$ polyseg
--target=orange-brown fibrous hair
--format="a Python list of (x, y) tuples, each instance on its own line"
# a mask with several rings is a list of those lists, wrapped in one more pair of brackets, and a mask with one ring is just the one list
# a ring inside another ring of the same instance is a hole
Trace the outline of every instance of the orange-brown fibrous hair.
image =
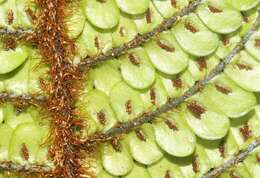
[(66, 0), (37, 0), (37, 3), (40, 9), (40, 14), (38, 18), (35, 35), (31, 37), (31, 41), (38, 45), (44, 62), (50, 66), (49, 73), (51, 77), (50, 85), (47, 87), (48, 97), (45, 103), (47, 109), (53, 119), (51, 121), (51, 127), (54, 134), (53, 139), (53, 143), (50, 147), (49, 152), (50, 157), (54, 162), (56, 167), (53, 173), (53, 177), (72, 178), (80, 178), (85, 176), (88, 171), (84, 169), (81, 161), (84, 155), (80, 149), (81, 141), (79, 137), (74, 134), (73, 125), (75, 125), (75, 119), (78, 119), (75, 113), (75, 100), (77, 96), (77, 85), (75, 81), (79, 80), (81, 77), (80, 71), (72, 65), (69, 59), (75, 54), (75, 46), (72, 40), (67, 35), (67, 28), (64, 21), (65, 15)]

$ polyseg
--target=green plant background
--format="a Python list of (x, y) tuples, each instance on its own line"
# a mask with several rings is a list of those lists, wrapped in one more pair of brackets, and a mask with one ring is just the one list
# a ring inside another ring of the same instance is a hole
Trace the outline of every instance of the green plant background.
[[(140, 128), (145, 137), (145, 141), (140, 140), (135, 131), (123, 135), (120, 141), (121, 148), (118, 152), (109, 144), (102, 144), (95, 159), (91, 160), (98, 178), (122, 177), (127, 178), (160, 178), (165, 176), (167, 172), (173, 177), (187, 178), (200, 177), (210, 169), (220, 165), (240, 150), (244, 148), (255, 138), (260, 136), (260, 47), (255, 45), (255, 40), (260, 38), (259, 30), (246, 45), (246, 49), (236, 55), (231, 64), (202, 91), (175, 110), (164, 114), (153, 123), (147, 123)], [(208, 0), (193, 13), (183, 18), (170, 30), (162, 33), (144, 45), (130, 51), (117, 59), (112, 59), (106, 62), (99, 64), (90, 70), (76, 105), (86, 119), (87, 126), (82, 133), (83, 136), (88, 136), (96, 132), (104, 132), (113, 127), (119, 122), (126, 122), (165, 103), (169, 97), (176, 97), (180, 96), (197, 81), (204, 78), (219, 61), (228, 54), (250, 27), (259, 13), (259, 0)], [(74, 39), (78, 52), (72, 61), (76, 66), (85, 56), (93, 56), (129, 41), (135, 37), (138, 33), (142, 34), (150, 31), (166, 18), (189, 4), (188, 0), (177, 0), (177, 7), (172, 6), (170, 0), (109, 0), (105, 3), (101, 3), (95, 0), (84, 0), (69, 3), (67, 10), (69, 15), (66, 19), (69, 37)], [(17, 113), (11, 104), (2, 104), (0, 110), (0, 161), (10, 160), (21, 164), (36, 163), (54, 166), (47, 158), (49, 143), (45, 143), (50, 133), (48, 120), (41, 116), (36, 108), (31, 107), (21, 113)], [(41, 57), (38, 50), (33, 47), (19, 42), (15, 50), (5, 50), (1, 42), (0, 59), (0, 91), (7, 91), (16, 95), (31, 94), (46, 94), (39, 88), (39, 77), (48, 80), (48, 66), (40, 63)], [(37, 7), (32, 0), (9, 0), (0, 2), (0, 28), (17, 28), (30, 29), (34, 26), (25, 11), (30, 7), (37, 15)], [(260, 152), (258, 148), (242, 163), (224, 173), (220, 177), (230, 177), (232, 172), (240, 178), (257, 178), (260, 174), (260, 164), (256, 158)], [(186, 106), (194, 100), (207, 110), (197, 119)], [(243, 127), (247, 123), (252, 134), (250, 139), (245, 140), (239, 130)], [(29, 160), (24, 160), (20, 152), (23, 143), (27, 145), (30, 155)], [(13, 10), (14, 18), (13, 24), (9, 26), (6, 15), (9, 9)], [(184, 27), (189, 22), (199, 31), (194, 34)], [(226, 95), (217, 90), (217, 84), (226, 88), (232, 92)], [(167, 126), (165, 118), (177, 126), (178, 130), (174, 131)], [(223, 9), (221, 13), (210, 12), (209, 5)], [(173, 53), (160, 47), (158, 41), (174, 49)], [(245, 64), (251, 66), (251, 70), (239, 69), (238, 64)], [(224, 145), (225, 154), (224, 159), (219, 152), (220, 143)], [(98, 115), (101, 112), (105, 114), (106, 122), (102, 124)], [(133, 55), (138, 61), (138, 65), (133, 64), (129, 59), (129, 55)], [(192, 163), (195, 158), (199, 168), (198, 172), (194, 171)], [(207, 68), (201, 68), (200, 63), (201, 59), (207, 63)], [(147, 8), (151, 15), (151, 23), (147, 23)], [(126, 109), (126, 104), (130, 100), (131, 114)], [(174, 83), (178, 80), (182, 80), (180, 88)], [(249, 18), (246, 23), (243, 16)], [(225, 45), (223, 38), (229, 42)], [(5, 173), (1, 177), (9, 177)], [(151, 96), (154, 92), (155, 98)]]

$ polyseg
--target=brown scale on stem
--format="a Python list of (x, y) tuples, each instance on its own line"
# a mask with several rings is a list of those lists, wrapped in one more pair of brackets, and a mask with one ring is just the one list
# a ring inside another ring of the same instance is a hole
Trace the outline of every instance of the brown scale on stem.
[(171, 175), (170, 170), (166, 170), (164, 178), (172, 178)]
[(243, 127), (239, 128), (239, 130), (243, 137), (245, 141), (252, 137), (252, 132), (249, 127), (248, 123), (246, 123)]
[(146, 19), (146, 22), (149, 23), (147, 24), (152, 23), (152, 17), (150, 8), (148, 8), (145, 15)]
[(199, 119), (201, 119), (201, 115), (206, 112), (206, 109), (204, 108), (195, 101), (192, 101), (187, 103), (187, 108), (191, 113), (193, 116)]
[(208, 9), (213, 13), (219, 13), (224, 12), (222, 10), (218, 8), (211, 5), (208, 5)]
[(156, 40), (157, 45), (161, 48), (168, 52), (174, 52), (175, 50), (175, 48), (173, 47), (171, 47), (167, 45), (160, 40)]
[(195, 27), (193, 25), (190, 21), (186, 21), (184, 25), (186, 29), (193, 33), (199, 32), (197, 31), (199, 30)]
[(223, 86), (219, 84), (215, 84), (215, 86), (216, 90), (226, 95), (230, 94), (232, 91), (230, 89)]
[(176, 125), (169, 119), (167, 119), (166, 118), (165, 123), (169, 128), (170, 129), (174, 131), (178, 131), (178, 129)]
[(146, 141), (146, 137), (142, 130), (139, 128), (135, 130), (135, 131), (137, 138), (138, 138), (142, 141)]

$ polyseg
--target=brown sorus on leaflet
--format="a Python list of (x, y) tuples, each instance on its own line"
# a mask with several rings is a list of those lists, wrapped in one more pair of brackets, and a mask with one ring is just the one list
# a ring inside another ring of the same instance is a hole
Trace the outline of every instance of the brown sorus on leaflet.
[(3, 41), (4, 47), (4, 49), (7, 50), (14, 50), (16, 47), (16, 42), (14, 38), (10, 37), (6, 37), (6, 39), (5, 37)]
[(191, 113), (192, 115), (199, 119), (201, 119), (201, 115), (206, 112), (205, 108), (204, 108), (195, 101), (192, 101), (187, 103), (187, 108)]
[(119, 141), (119, 138), (115, 137), (116, 138), (112, 138), (110, 142), (115, 151), (120, 152), (122, 149), (121, 145)]
[(29, 151), (25, 143), (23, 143), (21, 149), (21, 155), (23, 158), (24, 159), (28, 161), (29, 159)]
[(148, 8), (146, 12), (146, 22), (148, 23), (152, 23), (152, 16), (150, 8)]
[(249, 127), (248, 123), (247, 122), (244, 126), (239, 129), (239, 130), (242, 135), (244, 139), (244, 140), (248, 140), (251, 136), (252, 138), (252, 132)]
[(137, 138), (138, 138), (142, 141), (146, 141), (146, 137), (143, 131), (139, 128), (135, 130), (135, 131)]
[(161, 48), (168, 52), (174, 52), (175, 50), (175, 48), (173, 47), (171, 47), (167, 45), (160, 40), (158, 40), (160, 39), (156, 40), (157, 45)]
[(131, 100), (127, 100), (125, 104), (126, 111), (128, 114), (129, 116), (132, 112), (132, 101)]
[(197, 62), (199, 66), (199, 70), (202, 71), (207, 68), (207, 64), (206, 60), (202, 57), (198, 59), (197, 58)]
[(186, 29), (193, 33), (194, 33), (198, 32), (198, 29), (191, 23), (193, 22), (187, 21), (186, 21), (184, 25)]
[(179, 76), (176, 78), (171, 80), (174, 87), (178, 88), (182, 88), (183, 84), (182, 85), (182, 80), (183, 79), (179, 78)]
[(238, 63), (236, 64), (239, 69), (242, 70), (252, 70), (253, 69), (250, 65), (241, 63)]
[(102, 110), (98, 112), (97, 113), (97, 117), (99, 121), (102, 125), (105, 125), (107, 121), (105, 112)]
[(260, 162), (260, 153), (257, 153), (256, 156), (256, 161), (259, 162)]
[(167, 170), (165, 174), (164, 178), (171, 178), (171, 175), (170, 170)]
[(7, 14), (7, 20), (9, 25), (11, 25), (13, 23), (14, 17), (13, 10), (12, 9), (8, 9)]
[(132, 64), (135, 65), (139, 66), (140, 64), (140, 60), (138, 56), (133, 53), (130, 53), (128, 56), (129, 59)]
[(218, 149), (221, 157), (224, 158), (225, 158), (225, 146), (223, 141), (221, 141), (221, 143), (219, 145)]
[(255, 39), (255, 45), (256, 47), (260, 47), (260, 39)]
[(224, 12), (220, 9), (218, 9), (218, 8), (211, 5), (208, 5), (209, 10), (213, 13), (219, 13)]
[(239, 178), (232, 170), (229, 175), (230, 175), (231, 178)]
[(170, 129), (174, 131), (178, 131), (179, 130), (175, 124), (169, 119), (165, 119), (165, 123), (169, 128)]
[(215, 84), (215, 86), (216, 90), (222, 93), (227, 95), (232, 92), (230, 89), (219, 84)]
[(176, 8), (177, 6), (177, 0), (171, 0), (171, 5)]
[(150, 91), (150, 99), (152, 104), (155, 105), (156, 105), (156, 92), (155, 88), (151, 88)]
[(75, 50), (74, 44), (67, 36), (67, 30), (64, 22), (65, 12), (66, 0), (38, 0), (37, 2), (40, 9), (40, 13), (36, 30), (37, 35), (35, 35), (33, 41), (35, 41), (39, 48), (44, 61), (50, 65), (49, 73), (51, 76), (51, 85), (48, 92), (49, 95), (45, 103), (48, 110), (53, 119), (51, 122), (54, 134), (53, 139), (53, 143), (49, 150), (50, 155), (54, 162), (56, 167), (53, 173), (53, 177), (72, 178), (79, 178), (85, 176), (88, 172), (83, 166), (81, 160), (83, 155), (79, 146), (81, 143), (79, 138), (75, 134), (72, 127), (73, 123), (73, 120), (77, 119), (74, 108), (74, 104), (76, 97), (75, 81), (80, 78), (80, 74), (76, 68), (70, 63), (69, 59), (73, 54)]
[(193, 170), (195, 173), (199, 172), (199, 168), (198, 155), (194, 155), (192, 158), (192, 166)]

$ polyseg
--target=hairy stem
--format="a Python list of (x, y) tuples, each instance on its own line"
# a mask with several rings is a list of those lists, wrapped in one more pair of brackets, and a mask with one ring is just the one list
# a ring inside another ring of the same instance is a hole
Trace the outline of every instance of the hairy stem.
[(22, 29), (17, 29), (13, 30), (15, 29), (5, 28), (0, 28), (0, 36), (11, 36), (19, 38), (20, 37), (27, 36), (33, 33), (33, 30), (31, 29), (26, 30)]
[(91, 136), (85, 142), (85, 146), (90, 146), (100, 141), (105, 141), (110, 139), (114, 136), (118, 134), (126, 133), (135, 128), (145, 123), (152, 122), (154, 119), (162, 114), (175, 108), (181, 104), (189, 98), (193, 96), (200, 91), (215, 77), (220, 74), (231, 61), (235, 55), (239, 53), (244, 47), (246, 43), (250, 38), (257, 30), (260, 24), (260, 15), (259, 15), (256, 21), (248, 32), (226, 57), (222, 60), (220, 62), (208, 75), (206, 78), (197, 82), (190, 88), (181, 96), (176, 98), (172, 98), (167, 101), (167, 102), (157, 109), (150, 112), (145, 113), (140, 116), (137, 117), (130, 121), (120, 124), (119, 125), (115, 127), (110, 129), (104, 133), (102, 134), (98, 133)]
[(260, 138), (258, 138), (250, 144), (247, 148), (243, 150), (238, 152), (239, 153), (233, 156), (233, 157), (225, 162), (220, 166), (211, 170), (200, 177), (203, 178), (209, 178), (216, 177), (228, 169), (242, 161), (255, 149), (260, 146)]
[(52, 168), (48, 166), (43, 165), (31, 164), (22, 165), (20, 164), (14, 163), (10, 161), (6, 161), (4, 162), (0, 162), (0, 171), (6, 171), (16, 173), (20, 172), (21, 173), (31, 174), (36, 173), (40, 173), (40, 174), (44, 173), (44, 174), (48, 173), (52, 171)]
[(187, 15), (195, 10), (203, 1), (204, 0), (197, 0), (192, 3), (191, 3), (186, 7), (171, 17), (166, 19), (159, 25), (151, 31), (143, 34), (142, 35), (138, 34), (134, 39), (118, 47), (114, 48), (111, 49), (106, 52), (93, 57), (85, 57), (81, 63), (79, 63), (79, 66), (82, 70), (85, 66), (86, 67), (94, 66), (103, 61), (109, 60), (110, 59), (114, 57), (117, 57), (123, 54), (127, 51), (142, 45), (154, 37), (158, 34), (164, 31), (168, 30), (182, 17)]
[(0, 103), (10, 102), (15, 103), (19, 103), (23, 105), (31, 105), (38, 106), (42, 105), (43, 101), (44, 103), (45, 98), (44, 96), (38, 95), (21, 95), (19, 96), (12, 94), (4, 92), (3, 92), (1, 93), (0, 94)]

